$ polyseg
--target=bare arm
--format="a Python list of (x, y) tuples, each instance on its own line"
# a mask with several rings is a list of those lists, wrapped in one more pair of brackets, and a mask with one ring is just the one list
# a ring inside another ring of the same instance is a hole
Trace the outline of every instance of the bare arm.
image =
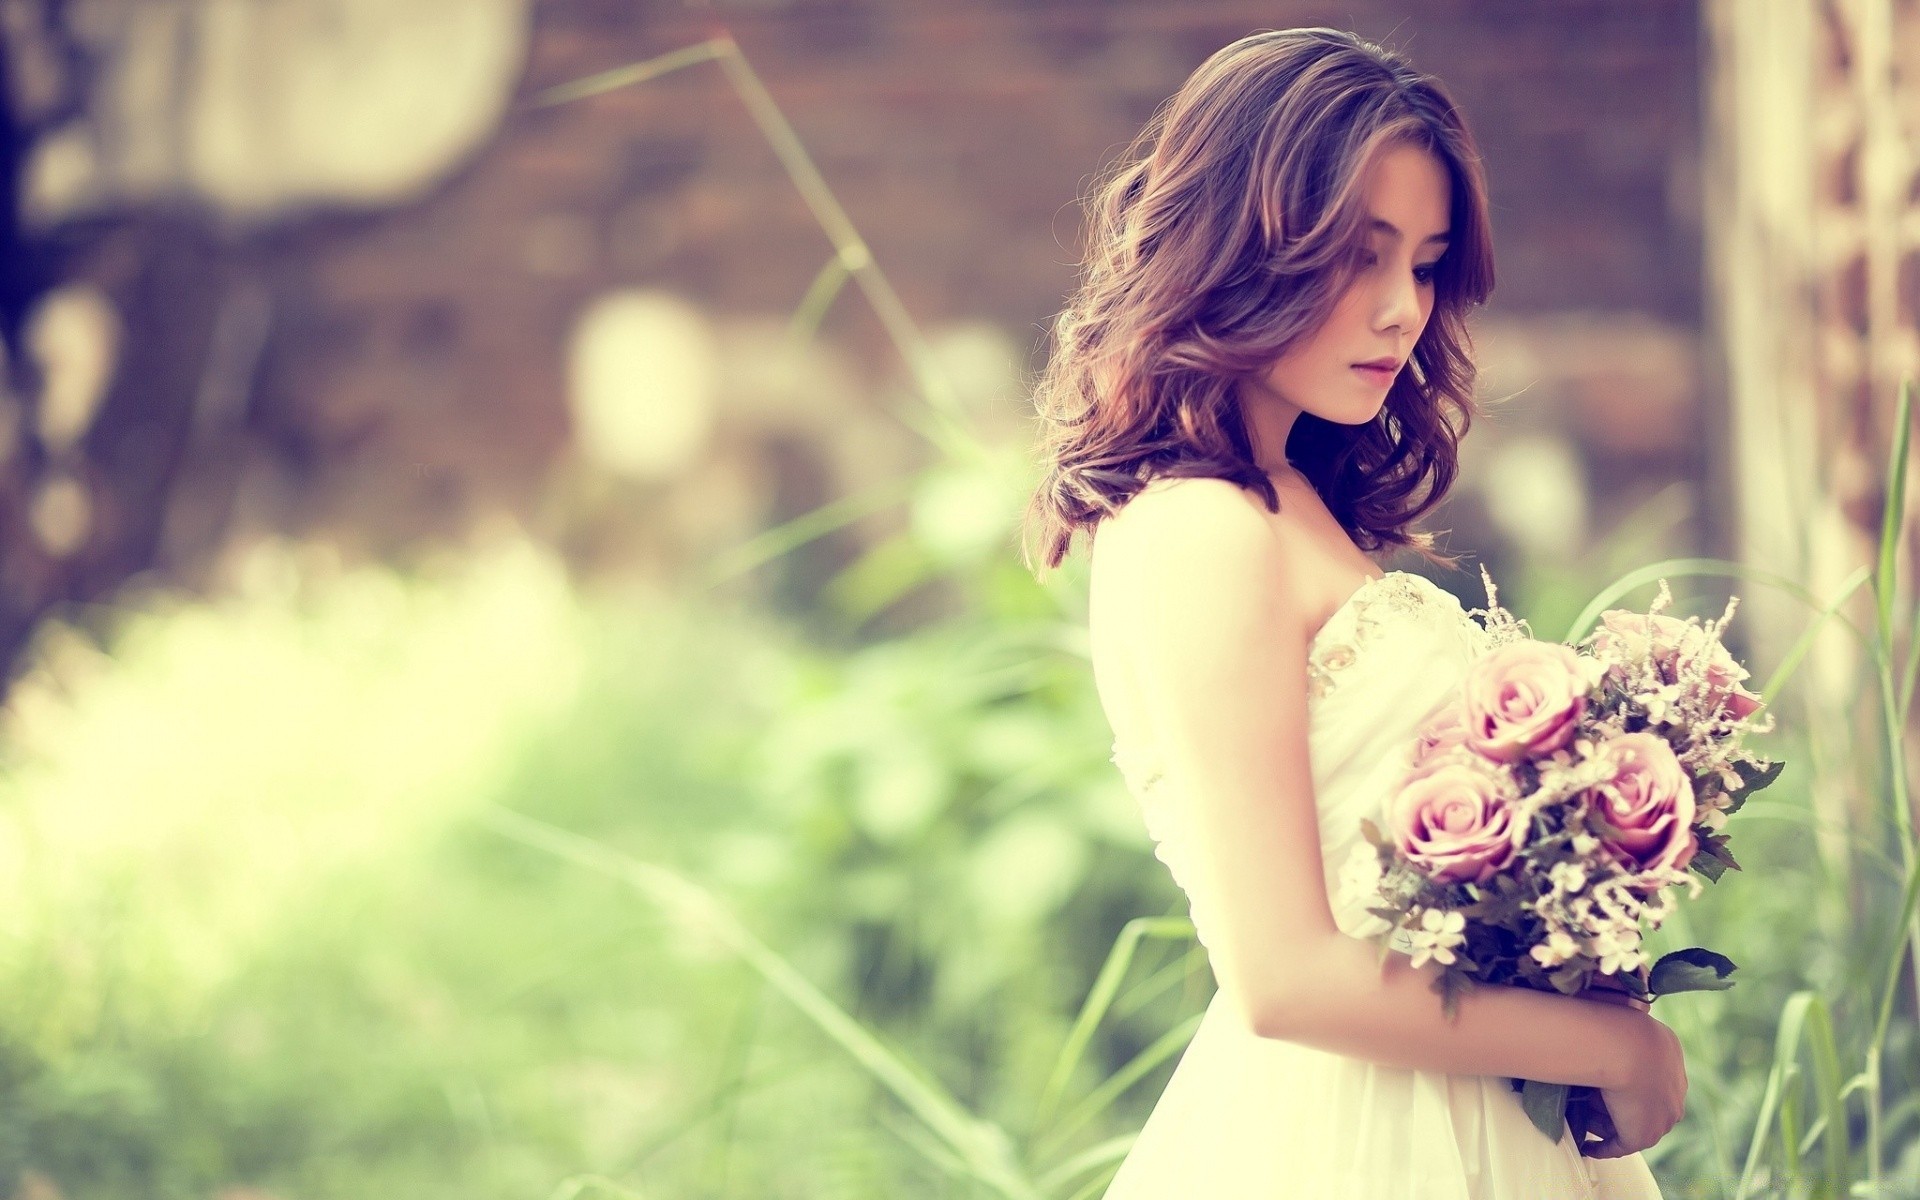
[(1312, 633), (1279, 533), (1254, 496), (1224, 480), (1189, 479), (1132, 498), (1120, 585), (1129, 591), (1127, 633), (1140, 692), (1181, 798), (1200, 864), (1194, 880), (1195, 908), (1209, 913), (1208, 946), (1217, 983), (1236, 1014), (1255, 1032), (1391, 1065), (1609, 1087), (1630, 1075), (1653, 1018), (1605, 1003), (1501, 987), (1479, 989), (1462, 1000), (1456, 1020), (1448, 1021), (1430, 984), (1437, 967), (1415, 968), (1399, 953), (1378, 966), (1378, 948), (1338, 931), (1325, 889), (1308, 741), (1306, 656)]
[(1260, 1034), (1389, 1065), (1466, 1074), (1502, 1075), (1544, 1082), (1622, 1088), (1637, 1076), (1650, 1016), (1616, 1004), (1506, 986), (1479, 987), (1461, 999), (1455, 1019), (1449, 1022), (1431, 985), (1440, 968), (1430, 964), (1415, 969), (1405, 955), (1391, 952), (1382, 968), (1376, 947), (1336, 932), (1319, 946), (1304, 951), (1298, 978), (1255, 1028)]

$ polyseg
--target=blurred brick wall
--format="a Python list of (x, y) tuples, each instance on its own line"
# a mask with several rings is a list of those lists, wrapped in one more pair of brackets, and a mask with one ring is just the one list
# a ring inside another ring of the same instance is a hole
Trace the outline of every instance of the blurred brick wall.
[[(983, 316), (1006, 326), (1037, 363), (1046, 323), (1074, 282), (1080, 194), (1158, 105), (1211, 50), (1257, 27), (1338, 23), (1401, 48), (1453, 87), (1488, 155), (1501, 280), (1486, 321), (1525, 328), (1569, 312), (1665, 328), (1660, 344), (1697, 332), (1700, 305), (1696, 6), (1667, 0), (1560, 3), (1295, 4), (1195, 3), (866, 4), (841, 0), (725, 13), (726, 24), (791, 120), (912, 312), (926, 324)], [(721, 314), (790, 312), (831, 249), (717, 65), (705, 62), (636, 86), (556, 108), (515, 111), (492, 148), (434, 196), (404, 211), (315, 229), (289, 244), (276, 266), (285, 304), (270, 358), (272, 399), (308, 426), (322, 453), (372, 437), (367, 468), (346, 470), (322, 507), (369, 521), (414, 509), (461, 511), (475, 493), (527, 506), (567, 433), (560, 352), (571, 315), (603, 289), (635, 285), (669, 288)], [(702, 41), (711, 19), (698, 9), (597, 0), (551, 0), (539, 7), (523, 94)], [(1619, 362), (1604, 381), (1556, 381), (1556, 362), (1593, 356), (1576, 331), (1571, 354), (1542, 343), (1525, 404), (1537, 409), (1636, 401), (1635, 365)], [(1646, 444), (1647, 428), (1686, 430), (1696, 383), (1668, 378), (1636, 421), (1588, 420), (1582, 433), (1602, 457), (1615, 425), (1645, 469), (1681, 468)], [(893, 354), (863, 301), (851, 289), (836, 302), (823, 333), (879, 372)]]
[[(1505, 309), (1637, 311), (1687, 323), (1699, 309), (1697, 188), (1698, 132), (1696, 6), (1664, 0), (1601, 3), (1254, 4), (1243, 3), (890, 4), (802, 3), (726, 21), (916, 313), (930, 320), (987, 313), (1023, 327), (1046, 318), (1070, 284), (1078, 230), (1073, 198), (1207, 53), (1256, 27), (1335, 23), (1398, 46), (1453, 87), (1488, 154), (1502, 272), (1498, 303)], [(790, 307), (825, 257), (828, 248), (716, 67), (705, 65), (559, 110), (526, 115), (509, 124), (499, 150), (462, 186), (495, 194), (488, 216), (569, 214), (586, 221), (599, 253), (579, 286), (657, 279), (721, 307)], [(540, 13), (528, 84), (541, 87), (701, 40), (707, 26), (692, 12), (552, 0)], [(504, 248), (525, 230), (487, 229)]]

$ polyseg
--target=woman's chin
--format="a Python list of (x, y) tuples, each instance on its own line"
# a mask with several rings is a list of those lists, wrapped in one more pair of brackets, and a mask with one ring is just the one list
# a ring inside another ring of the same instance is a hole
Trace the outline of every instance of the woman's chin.
[(1315, 414), (1331, 423), (1354, 427), (1363, 426), (1375, 421), (1384, 407), (1384, 401), (1361, 408)]

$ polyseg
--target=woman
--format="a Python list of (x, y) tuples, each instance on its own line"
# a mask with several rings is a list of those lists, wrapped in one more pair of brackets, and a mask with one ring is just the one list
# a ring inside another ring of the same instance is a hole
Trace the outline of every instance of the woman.
[[(1184, 891), (1219, 988), (1150, 1118), (1106, 1192), (1107, 1200), (1314, 1198), (1469, 1200), (1660, 1196), (1641, 1152), (1679, 1120), (1687, 1083), (1676, 1037), (1624, 995), (1564, 996), (1508, 987), (1476, 989), (1449, 1022), (1430, 983), (1439, 969), (1367, 942), (1362, 904), (1339, 897), (1338, 868), (1401, 769), (1415, 729), (1457, 682), (1486, 635), (1451, 595), (1415, 573), (1378, 570), (1370, 554), (1403, 545), (1438, 563), (1431, 536), (1409, 528), (1446, 493), (1474, 407), (1466, 316), (1494, 285), (1485, 185), (1472, 139), (1443, 87), (1395, 54), (1341, 30), (1259, 32), (1216, 52), (1157, 114), (1095, 200), (1086, 280), (1057, 323), (1055, 352), (1038, 390), (1048, 474), (1034, 504), (1054, 567), (1080, 528), (1091, 536), (1089, 623), (1096, 686), (1115, 734), (1114, 754), (1164, 861)], [(1599, 1088), (1591, 1122), (1604, 1141), (1548, 1140), (1526, 1118), (1509, 1076)]]

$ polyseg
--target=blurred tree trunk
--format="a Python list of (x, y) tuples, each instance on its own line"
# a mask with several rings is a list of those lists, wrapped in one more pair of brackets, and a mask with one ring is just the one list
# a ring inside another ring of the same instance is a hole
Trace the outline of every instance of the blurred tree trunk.
[[(1739, 554), (1747, 563), (1803, 581), (1825, 600), (1850, 571), (1875, 562), (1900, 378), (1920, 372), (1916, 312), (1920, 306), (1920, 108), (1920, 0), (1706, 0), (1708, 342), (1717, 344), (1729, 440), (1718, 460), (1737, 511)], [(1866, 834), (1877, 782), (1869, 779), (1882, 738), (1876, 685), (1843, 630), (1828, 630), (1799, 674), (1806, 710), (1789, 716), (1837, 761), (1804, 763), (1821, 827), (1817, 844), (1837, 879), (1848, 879), (1848, 837)], [(1810, 612), (1755, 585), (1743, 589), (1743, 615), (1763, 677), (1806, 625)], [(1845, 610), (1865, 631), (1874, 629), (1870, 589), (1862, 589)], [(1898, 610), (1913, 593), (1910, 553), (1901, 560)], [(1919, 479), (1906, 492), (1908, 512), (1920, 505)], [(1849, 922), (1853, 914), (1835, 910), (1826, 919)], [(1905, 656), (1905, 637), (1896, 630), (1896, 652)]]
[(38, 626), (55, 615), (80, 624), (130, 581), (148, 575), (187, 589), (228, 540), (245, 474), (266, 480), (263, 526), (277, 531), (296, 524), (289, 502), (309, 488), (327, 451), (343, 459), (357, 448), (352, 436), (320, 449), (298, 402), (273, 412), (257, 402), (276, 320), (273, 270), (316, 258), (322, 237), (300, 242), (334, 213), (376, 214), (419, 199), (492, 139), (525, 63), (529, 0), (283, 0), (264, 6), (204, 0), (0, 0), (0, 457), (0, 697)]

